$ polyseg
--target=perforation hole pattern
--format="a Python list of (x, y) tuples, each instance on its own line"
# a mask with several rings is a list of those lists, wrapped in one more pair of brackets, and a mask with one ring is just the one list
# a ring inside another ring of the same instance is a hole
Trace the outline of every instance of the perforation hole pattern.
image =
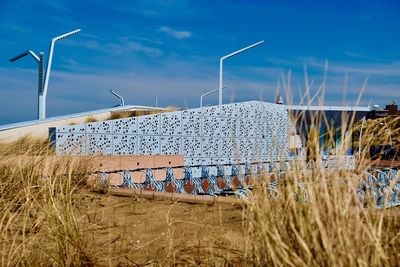
[(143, 155), (158, 154), (183, 154), (186, 165), (247, 162), (257, 160), (270, 160), (279, 159), (284, 160), (288, 158), (288, 135), (294, 131), (285, 106), (255, 101), (237, 103), (178, 111), (152, 115), (75, 125), (56, 127), (56, 141), (55, 146), (57, 154), (64, 155), (117, 154)]

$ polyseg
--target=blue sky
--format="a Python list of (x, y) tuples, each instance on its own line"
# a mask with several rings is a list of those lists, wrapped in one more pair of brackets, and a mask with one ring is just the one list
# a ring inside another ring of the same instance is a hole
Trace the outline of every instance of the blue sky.
[[(325, 104), (355, 104), (363, 83), (368, 80), (360, 105), (367, 105), (371, 98), (374, 104), (385, 105), (393, 100), (400, 101), (400, 0), (326, 1), (198, 1), (194, 0), (88, 1), (39, 0), (35, 1), (0, 0), (0, 124), (35, 119), (37, 106), (37, 64), (30, 58), (25, 58), (13, 63), (8, 62), (9, 58), (28, 49), (47, 54), (50, 38), (81, 27), (81, 33), (56, 43), (47, 101), (47, 117), (109, 107), (119, 102), (108, 93), (111, 88), (123, 95), (127, 104), (154, 105), (154, 95), (159, 94), (159, 106), (195, 107), (199, 105), (199, 96), (203, 93), (218, 87), (219, 57), (259, 40), (266, 40), (263, 45), (226, 60), (224, 67), (225, 102), (251, 100), (273, 101), (278, 90), (285, 96), (290, 90), (291, 102), (297, 105), (305, 91), (305, 67), (313, 95), (324, 81), (324, 70), (327, 63), (326, 87), (324, 98)], [(217, 104), (217, 94), (204, 100), (208, 104)]]

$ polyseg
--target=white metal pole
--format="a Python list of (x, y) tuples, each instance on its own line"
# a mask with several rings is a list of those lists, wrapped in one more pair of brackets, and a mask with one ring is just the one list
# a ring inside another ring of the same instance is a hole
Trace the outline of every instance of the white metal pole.
[(222, 94), (223, 80), (223, 58), (220, 59), (219, 81), (219, 105), (222, 105), (223, 93)]
[(264, 43), (264, 41), (263, 40), (258, 42), (243, 48), (224, 56), (220, 58), (220, 64), (219, 83), (219, 105), (222, 105), (222, 100), (223, 96), (222, 92), (223, 84), (223, 61), (227, 58), (234, 56), (240, 53)]
[(51, 68), (53, 53), (54, 49), (55, 39), (52, 39), (51, 43), (50, 44), (48, 59), (47, 60), (47, 64), (43, 88), (42, 93), (39, 97), (39, 119), (45, 119), (46, 115), (46, 99), (48, 86)]
[(115, 92), (111, 89), (110, 88), (110, 93), (117, 97), (118, 99), (119, 97), (120, 102), (120, 106), (124, 106), (125, 105), (124, 98), (122, 96)]
[(204, 107), (203, 106), (203, 98), (206, 96), (216, 92), (220, 90), (219, 89), (218, 87), (217, 89), (215, 89), (206, 93), (202, 94), (200, 98), (200, 108)]
[(158, 105), (158, 95), (155, 95), (155, 106), (157, 109)]
[(81, 31), (78, 29), (62, 35), (56, 37), (51, 40), (48, 58), (47, 63), (46, 73), (45, 76), (43, 89), (42, 96), (38, 99), (40, 99), (39, 104), (39, 119), (45, 119), (46, 115), (46, 99), (49, 81), (49, 80), (51, 69), (53, 55), (55, 42), (57, 41), (68, 37)]
[(40, 112), (41, 112), (40, 108), (43, 95), (43, 82), (44, 58), (44, 53), (42, 52), (40, 52), (39, 56), (40, 62), (39, 60), (39, 65), (38, 90), (38, 101), (37, 105), (38, 105), (37, 109), (38, 119), (40, 119)]

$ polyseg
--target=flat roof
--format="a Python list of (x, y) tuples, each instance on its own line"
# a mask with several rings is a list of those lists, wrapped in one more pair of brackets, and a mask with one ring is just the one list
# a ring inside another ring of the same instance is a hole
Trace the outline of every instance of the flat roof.
[(372, 111), (373, 106), (360, 107), (362, 106), (357, 107), (349, 106), (311, 106), (293, 105), (288, 105), (286, 106), (288, 110), (296, 110), (315, 111), (354, 111), (365, 112)]

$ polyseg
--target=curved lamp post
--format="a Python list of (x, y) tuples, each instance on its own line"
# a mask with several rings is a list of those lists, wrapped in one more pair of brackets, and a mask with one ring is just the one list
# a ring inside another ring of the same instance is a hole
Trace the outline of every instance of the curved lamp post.
[(110, 88), (110, 93), (117, 97), (118, 99), (119, 97), (120, 103), (118, 106), (123, 106), (125, 105), (124, 98), (120, 95), (111, 89)]
[(62, 35), (55, 37), (51, 40), (48, 59), (47, 61), (47, 65), (43, 88), (42, 93), (39, 97), (39, 119), (44, 119), (46, 116), (46, 99), (49, 81), (50, 74), (54, 49), (55, 42), (69, 37), (72, 35), (79, 33), (82, 29), (78, 29), (73, 31), (72, 31)]
[(222, 98), (223, 80), (223, 61), (228, 58), (236, 55), (247, 50), (257, 46), (263, 43), (265, 41), (260, 41), (258, 42), (253, 44), (249, 46), (243, 48), (224, 56), (220, 58), (220, 63), (219, 82), (219, 105), (222, 105)]
[[(214, 93), (220, 90), (219, 89), (218, 87), (217, 89), (215, 89), (206, 93), (202, 94), (200, 97), (200, 108), (204, 107), (203, 106), (203, 99), (204, 97)], [(223, 89), (226, 87), (221, 88)]]
[(30, 55), (38, 62), (40, 62), (40, 58), (31, 50), (27, 50), (29, 51), (26, 51), (14, 57), (9, 60), (11, 62), (13, 62), (28, 55)]
[(45, 74), (44, 81), (43, 80), (44, 53), (41, 51), (38, 57), (33, 51), (29, 50), (15, 57), (10, 59), (11, 63), (25, 56), (30, 55), (38, 62), (39, 66), (38, 90), (38, 119), (45, 119), (46, 115), (46, 99), (51, 68), (55, 42), (61, 40), (77, 33), (82, 30), (78, 29), (68, 33), (58, 36), (52, 39), (50, 45), (49, 53), (47, 61), (47, 66)]
[(44, 53), (42, 52), (39, 53), (39, 56), (38, 56), (31, 50), (27, 50), (29, 51), (26, 51), (9, 60), (10, 62), (14, 62), (28, 55), (31, 55), (33, 58), (38, 64), (38, 118), (40, 118), (39, 113), (40, 115), (40, 107), (39, 102), (40, 104), (40, 98), (42, 93), (43, 81), (43, 75), (44, 57)]

